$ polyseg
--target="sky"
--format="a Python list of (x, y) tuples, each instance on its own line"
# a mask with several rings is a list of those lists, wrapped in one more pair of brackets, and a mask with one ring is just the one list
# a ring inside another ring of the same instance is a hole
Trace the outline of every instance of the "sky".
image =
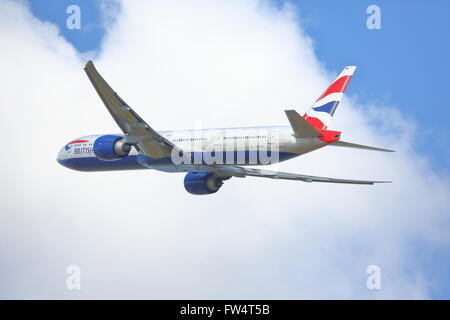
[[(291, 1), (301, 26), (313, 40), (313, 46), (318, 59), (329, 71), (337, 74), (346, 65), (358, 65), (357, 81), (352, 82), (352, 90), (359, 100), (365, 103), (377, 102), (390, 105), (402, 111), (403, 115), (413, 120), (418, 127), (418, 133), (416, 137), (416, 147), (422, 152), (429, 154), (433, 165), (437, 169), (450, 167), (450, 131), (447, 122), (450, 117), (450, 106), (443, 97), (450, 83), (450, 64), (445, 63), (450, 46), (448, 34), (450, 22), (446, 15), (450, 8), (450, 4), (447, 0), (421, 1), (350, 1), (345, 5), (329, 0), (305, 1)], [(65, 0), (54, 3), (48, 1), (30, 0), (31, 9), (37, 17), (58, 24), (61, 33), (79, 52), (98, 51), (105, 32), (101, 20), (101, 2)], [(67, 15), (64, 10), (71, 4), (76, 4), (83, 8), (83, 28), (70, 30), (66, 26)], [(377, 4), (381, 10), (382, 30), (369, 30), (366, 26), (367, 6)], [(284, 1), (273, 1), (272, 5), (280, 7)]]
[[(193, 1), (20, 1), (0, 0), (0, 40), (7, 49), (0, 53), (2, 69), (9, 76), (3, 78), (1, 134), (15, 137), (4, 144), (17, 159), (1, 159), (1, 172), (4, 182), (1, 205), (0, 250), (0, 298), (369, 298), (449, 298), (449, 216), (448, 103), (441, 97), (449, 83), (450, 70), (447, 61), (449, 21), (444, 17), (449, 2), (356, 1), (338, 5), (331, 1)], [(343, 131), (343, 140), (396, 149), (396, 154), (382, 154), (355, 150), (325, 149), (279, 165), (281, 171), (338, 177), (394, 180), (394, 184), (370, 187), (326, 185), (252, 179), (230, 179), (218, 193), (207, 197), (194, 197), (184, 192), (181, 175), (152, 172), (132, 172), (83, 174), (60, 167), (54, 159), (60, 147), (72, 139), (87, 134), (118, 131), (85, 76), (81, 66), (92, 57), (101, 73), (129, 104), (155, 129), (179, 129), (202, 126), (287, 125), (283, 110), (292, 106), (302, 113), (346, 64), (359, 66), (330, 128)], [(81, 266), (82, 290), (66, 289), (66, 267), (73, 264)], [(383, 285), (379, 291), (366, 289), (367, 266), (380, 265)], [(366, 7), (375, 3), (381, 8), (381, 30), (368, 30)], [(66, 7), (76, 3), (81, 9), (81, 30), (68, 30)]]

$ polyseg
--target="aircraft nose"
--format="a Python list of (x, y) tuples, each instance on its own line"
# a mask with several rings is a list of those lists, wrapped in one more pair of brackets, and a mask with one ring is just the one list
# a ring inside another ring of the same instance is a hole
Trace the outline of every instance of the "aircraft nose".
[(67, 153), (65, 147), (67, 146), (65, 146), (61, 148), (56, 157), (56, 161), (60, 164), (64, 166), (65, 166), (64, 163), (64, 159), (67, 157), (65, 157)]
[(58, 153), (56, 157), (56, 161), (61, 164), (62, 154), (61, 156), (62, 150), (62, 148)]

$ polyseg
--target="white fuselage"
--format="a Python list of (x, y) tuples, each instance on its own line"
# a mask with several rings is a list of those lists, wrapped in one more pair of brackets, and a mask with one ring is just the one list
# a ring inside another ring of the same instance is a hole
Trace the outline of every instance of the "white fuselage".
[[(251, 127), (185, 130), (162, 131), (157, 132), (162, 136), (174, 144), (186, 154), (191, 154), (191, 162), (171, 157), (158, 159), (142, 156), (134, 147), (126, 157), (111, 161), (104, 161), (97, 158), (94, 152), (94, 142), (103, 135), (91, 135), (76, 139), (63, 147), (58, 155), (58, 162), (69, 168), (82, 171), (124, 170), (133, 169), (151, 168), (166, 171), (189, 171), (196, 165), (203, 168), (209, 165), (219, 165), (223, 164), (238, 165), (261, 165), (277, 163), (317, 149), (323, 147), (326, 143), (317, 138), (310, 138), (300, 139), (293, 136), (291, 127), (283, 126), (267, 126), (263, 127)], [(118, 136), (123, 136), (123, 134), (114, 134)]]

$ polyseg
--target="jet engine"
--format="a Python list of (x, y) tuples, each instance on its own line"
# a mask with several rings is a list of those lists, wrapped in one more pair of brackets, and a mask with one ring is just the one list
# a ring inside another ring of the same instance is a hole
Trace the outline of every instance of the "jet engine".
[(93, 148), (94, 153), (97, 158), (106, 161), (110, 161), (117, 160), (123, 158), (127, 156), (131, 150), (131, 146), (129, 144), (125, 143), (123, 137), (114, 135), (104, 135), (97, 138), (94, 143)]
[(184, 183), (186, 191), (192, 194), (196, 195), (200, 195), (211, 194), (216, 192), (220, 189), (223, 184), (223, 181), (228, 179), (231, 177), (222, 178), (224, 177), (217, 177), (214, 173), (210, 172), (190, 172), (185, 176)]

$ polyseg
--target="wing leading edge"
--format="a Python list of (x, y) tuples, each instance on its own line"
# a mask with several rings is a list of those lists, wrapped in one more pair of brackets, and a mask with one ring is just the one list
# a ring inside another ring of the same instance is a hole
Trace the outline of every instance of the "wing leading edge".
[(148, 157), (159, 158), (170, 157), (171, 153), (174, 148), (181, 153), (183, 152), (171, 142), (159, 134), (154, 130), (132, 109), (127, 104), (108, 84), (98, 72), (95, 67), (92, 61), (88, 61), (84, 69), (92, 84), (111, 115), (125, 135), (125, 142), (136, 147), (141, 152)]
[(225, 176), (244, 177), (249, 176), (267, 178), (276, 179), (293, 180), (297, 180), (305, 182), (320, 182), (331, 183), (354, 184), (359, 184), (372, 185), (376, 183), (391, 183), (391, 181), (375, 181), (359, 180), (343, 179), (324, 177), (290, 173), (280, 172), (268, 170), (264, 170), (253, 168), (247, 168), (236, 166), (226, 166), (218, 168), (215, 172), (216, 174)]

